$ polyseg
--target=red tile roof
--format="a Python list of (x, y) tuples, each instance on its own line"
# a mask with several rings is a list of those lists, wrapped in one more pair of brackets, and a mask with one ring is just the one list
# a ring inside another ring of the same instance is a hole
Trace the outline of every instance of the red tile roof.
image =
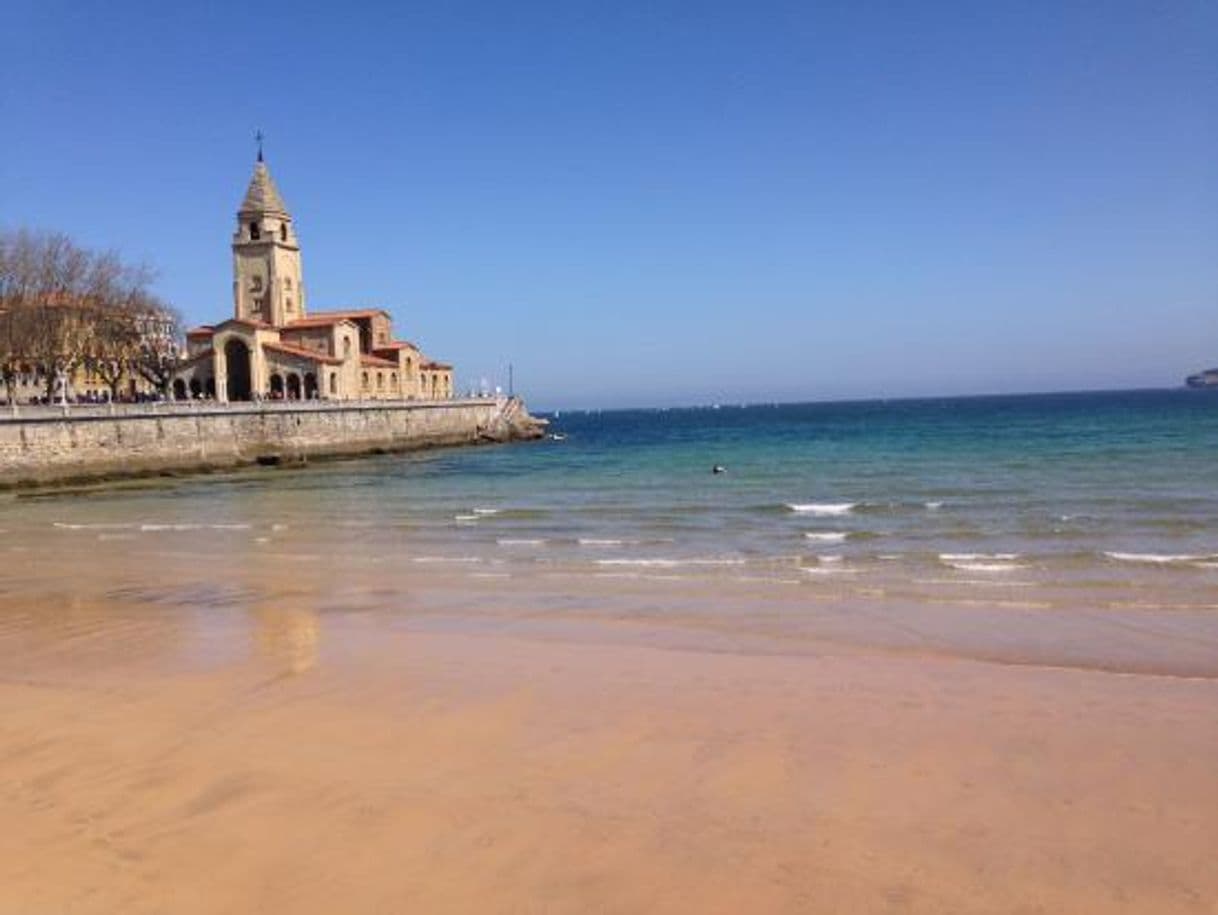
[(205, 337), (209, 337), (214, 336), (215, 328), (209, 325), (203, 325), (198, 327), (190, 329), (185, 333), (188, 338)]
[(418, 348), (415, 344), (409, 341), (391, 341), (387, 343), (381, 344), (373, 348), (376, 350), (397, 350), (409, 348), (417, 350)]
[(308, 320), (312, 318), (324, 318), (344, 319), (365, 318), (380, 315), (390, 317), (389, 312), (384, 309), (376, 308), (366, 308), (362, 309), (344, 309), (320, 311), (314, 311), (310, 317), (301, 320)]
[(449, 371), (453, 370), (451, 365), (432, 360), (428, 360), (420, 364), (420, 369), (426, 370), (445, 371)]
[(319, 315), (309, 317), (298, 319), (288, 323), (284, 328), (288, 330), (306, 328), (331, 326), (351, 319), (342, 315), (335, 316)]

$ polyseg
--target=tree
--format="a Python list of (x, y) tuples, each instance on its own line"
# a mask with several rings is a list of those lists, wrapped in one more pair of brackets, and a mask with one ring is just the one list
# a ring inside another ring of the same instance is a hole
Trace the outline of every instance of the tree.
[(138, 374), (165, 391), (177, 366), (180, 321), (174, 311), (150, 292), (152, 272), (145, 267), (126, 264), (113, 252), (93, 252), (76, 244), (64, 234), (18, 231), (0, 232), (0, 370), (11, 403), (18, 374), (29, 367), (45, 381), (47, 398), (54, 398), (57, 388), (66, 397), (66, 381), (77, 367), (86, 367), (104, 381), (115, 398), (122, 378)]

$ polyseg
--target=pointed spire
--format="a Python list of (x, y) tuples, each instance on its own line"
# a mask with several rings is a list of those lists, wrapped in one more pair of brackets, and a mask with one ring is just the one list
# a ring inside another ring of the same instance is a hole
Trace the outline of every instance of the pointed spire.
[(257, 144), (257, 162), (263, 162), (263, 142), (264, 136), (261, 130), (259, 128), (255, 136)]
[(241, 214), (272, 213), (287, 216), (288, 212), (285, 204), (274, 182), (264, 161), (260, 157), (256, 163), (252, 178), (239, 210)]

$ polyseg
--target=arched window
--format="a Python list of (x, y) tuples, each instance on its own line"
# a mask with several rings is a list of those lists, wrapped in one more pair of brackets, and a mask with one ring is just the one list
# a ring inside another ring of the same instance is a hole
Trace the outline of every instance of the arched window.
[(377, 391), (383, 391), (384, 387), (384, 377), (383, 372), (378, 371), (376, 376), (377, 384)]
[(252, 221), (249, 225), (249, 234), (251, 240), (260, 240), (261, 234), (260, 224), (256, 221)]
[(285, 289), (290, 291), (292, 287), (292, 281), (290, 277), (285, 277), (284, 279)]
[(396, 372), (391, 373), (390, 380), (390, 386), (392, 390), (396, 391), (398, 387), (398, 377)]
[(361, 385), (363, 390), (368, 390), (369, 386), (369, 375), (366, 371), (362, 373), (361, 380)]
[(351, 340), (349, 336), (344, 336), (343, 341), (343, 349), (344, 357), (350, 356), (351, 346)]
[(331, 395), (337, 395), (337, 373), (331, 371), (329, 378), (329, 391)]
[(288, 231), (286, 223), (280, 225), (280, 235), (281, 241), (286, 242), (288, 239)]
[(285, 310), (288, 312), (292, 312), (294, 309), (293, 301), (291, 297), (287, 297), (285, 300)]

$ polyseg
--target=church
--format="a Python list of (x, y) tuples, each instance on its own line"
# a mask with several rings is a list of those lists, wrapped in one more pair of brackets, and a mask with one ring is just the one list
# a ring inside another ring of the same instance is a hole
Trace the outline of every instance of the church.
[(237, 214), (237, 226), (232, 240), (234, 317), (220, 323), (193, 328), (187, 332), (187, 351), (172, 385), (176, 399), (213, 398), (222, 402), (260, 400), (439, 400), (453, 397), (452, 366), (428, 358), (411, 342), (395, 339), (390, 314), (383, 309), (369, 308), (308, 312), (299, 243), (291, 216), (269, 172), (260, 147), (251, 182)]

